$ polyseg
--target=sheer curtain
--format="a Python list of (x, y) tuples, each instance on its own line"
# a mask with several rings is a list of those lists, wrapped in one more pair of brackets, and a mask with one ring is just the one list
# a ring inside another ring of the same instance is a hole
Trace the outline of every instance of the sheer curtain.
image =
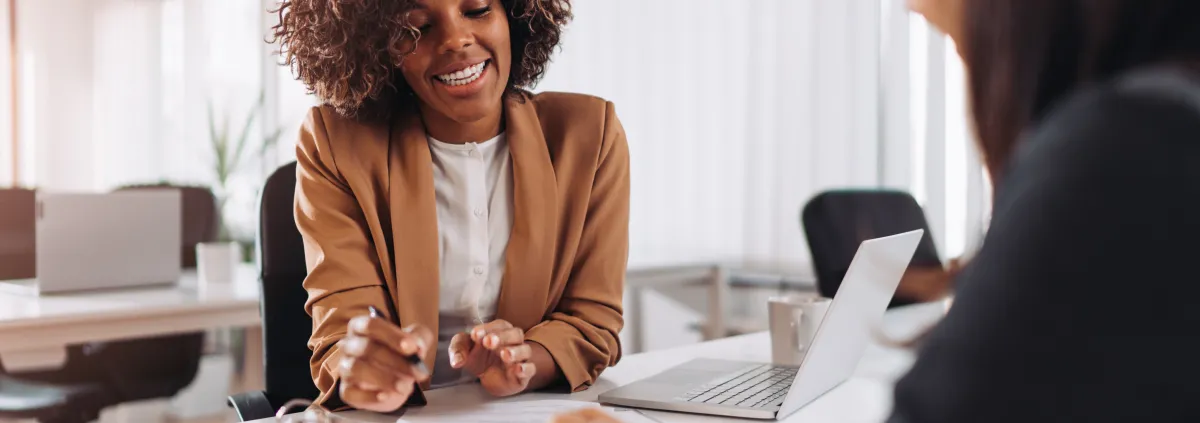
[[(261, 25), (265, 7), (256, 0), (18, 0), (22, 76), (21, 87), (21, 182), (46, 190), (103, 191), (127, 184), (166, 182), (210, 186), (215, 183), (214, 154), (209, 131), (209, 109), (218, 128), (226, 127), (236, 137), (256, 102), (269, 59)], [(230, 222), (243, 232), (253, 231), (255, 188), (261, 183), (263, 165), (257, 155), (248, 154), (241, 171), (230, 178)], [(269, 132), (260, 115), (251, 127), (251, 151), (256, 149), (262, 134)]]
[(939, 250), (946, 258), (968, 253), (977, 245), (990, 215), (990, 186), (982, 166), (968, 114), (964, 68), (952, 42), (945, 36), (930, 28), (923, 18), (908, 11), (904, 1), (881, 0), (883, 44), (880, 57), (884, 84), (881, 101), (884, 112), (882, 141), (884, 186), (911, 191), (924, 208)]
[(807, 273), (809, 258), (798, 218), (803, 202), (822, 189), (852, 186), (876, 186), (880, 183), (879, 2), (858, 0), (768, 0), (749, 2), (710, 0), (587, 0), (575, 2), (575, 20), (570, 26), (562, 48), (538, 90), (562, 90), (596, 95), (612, 100), (629, 136), (633, 176), (630, 266), (635, 267), (713, 261), (787, 273)]
[(10, 7), (15, 0), (0, 1), (0, 36), (5, 40), (0, 43), (0, 187), (12, 186), (17, 182), (14, 173), (16, 169), (16, 158), (14, 154), (15, 138), (13, 134), (13, 98), (12, 85), (13, 54), (9, 40), (10, 32)]
[[(809, 198), (825, 188), (887, 186), (912, 191), (925, 206), (940, 248), (948, 256), (960, 253), (985, 221), (987, 190), (966, 123), (961, 66), (944, 37), (931, 32), (897, 0), (765, 0), (737, 2), (718, 0), (575, 0), (575, 18), (538, 91), (570, 91), (596, 95), (613, 101), (629, 135), (633, 177), (630, 265), (635, 267), (717, 262), (775, 272), (807, 274), (809, 256), (799, 221), (800, 209)], [(165, 181), (211, 185), (213, 153), (209, 141), (207, 113), (210, 104), (219, 124), (228, 122), (235, 133), (261, 92), (265, 105), (251, 132), (261, 136), (283, 127), (282, 139), (262, 156), (251, 158), (232, 182), (231, 221), (243, 231), (253, 231), (256, 190), (268, 170), (292, 157), (296, 127), (313, 101), (263, 41), (274, 16), (263, 12), (274, 5), (274, 0), (18, 0), (21, 33), (22, 182), (47, 189), (104, 190), (125, 183)]]

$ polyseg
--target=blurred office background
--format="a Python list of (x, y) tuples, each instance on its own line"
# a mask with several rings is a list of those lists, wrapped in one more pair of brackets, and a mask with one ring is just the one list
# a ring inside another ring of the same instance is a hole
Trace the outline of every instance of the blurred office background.
[[(627, 131), (632, 159), (631, 286), (653, 278), (653, 289), (636, 290), (638, 311), (659, 316), (636, 318), (639, 350), (663, 348), (737, 332), (734, 322), (761, 323), (761, 297), (777, 291), (814, 291), (812, 263), (799, 218), (804, 202), (823, 190), (838, 188), (890, 188), (910, 192), (923, 207), (941, 255), (954, 258), (975, 242), (986, 223), (990, 193), (967, 126), (962, 67), (950, 42), (906, 10), (902, 0), (768, 0), (740, 2), (713, 0), (574, 0), (575, 17), (549, 70), (535, 91), (574, 91), (613, 100)], [(259, 189), (272, 170), (294, 159), (293, 146), (298, 124), (315, 101), (279, 62), (275, 47), (264, 42), (274, 21), (272, 0), (5, 0), (0, 3), (0, 92), (0, 187), (17, 186), (49, 191), (108, 191), (120, 186), (161, 182), (208, 187), (220, 198), (228, 235), (249, 245), (255, 238)], [(711, 289), (693, 282), (696, 268), (716, 268), (744, 290), (733, 289), (719, 316), (712, 316)], [(241, 141), (247, 147), (234, 163), (232, 150)], [(721, 331), (712, 332), (713, 318), (722, 318)]]

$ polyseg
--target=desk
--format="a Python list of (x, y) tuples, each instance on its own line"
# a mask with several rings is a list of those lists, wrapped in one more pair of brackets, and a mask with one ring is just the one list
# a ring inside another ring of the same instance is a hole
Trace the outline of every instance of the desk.
[[(238, 268), (235, 282), (224, 284), (211, 284), (203, 290), (196, 290), (196, 272), (186, 272), (178, 285), (35, 296), (0, 293), (0, 357), (4, 358), (6, 366), (19, 368), (23, 362), (32, 367), (44, 366), (48, 357), (61, 362), (67, 345), (91, 342), (154, 336), (197, 331), (222, 327), (239, 327), (258, 328), (261, 324), (259, 313), (259, 289), (255, 267), (247, 265)], [(259, 332), (247, 333), (247, 357), (261, 357)], [(247, 370), (246, 374), (261, 378), (261, 371)], [(255, 358), (250, 364), (262, 361)]]
[[(869, 347), (851, 379), (816, 400), (789, 417), (785, 422), (815, 422), (828, 423), (851, 422), (876, 423), (885, 419), (891, 410), (893, 382), (911, 366), (913, 359), (911, 352), (874, 344)], [(770, 359), (769, 338), (765, 332), (708, 342), (685, 347), (627, 356), (616, 366), (604, 372), (597, 385), (586, 391), (569, 395), (541, 394), (529, 394), (505, 400), (569, 399), (593, 402), (603, 392), (647, 377), (694, 358), (716, 358), (764, 362)], [(932, 324), (944, 314), (944, 305), (940, 302), (894, 309), (887, 313), (882, 330), (892, 339), (906, 339)], [(475, 404), (493, 400), (475, 384), (427, 392), (427, 399), (434, 404)], [(646, 411), (647, 415), (664, 423), (723, 422), (745, 422), (746, 420)], [(397, 418), (361, 412), (348, 412), (345, 416), (371, 423), (392, 423)], [(270, 423), (274, 419), (263, 419), (254, 423)]]

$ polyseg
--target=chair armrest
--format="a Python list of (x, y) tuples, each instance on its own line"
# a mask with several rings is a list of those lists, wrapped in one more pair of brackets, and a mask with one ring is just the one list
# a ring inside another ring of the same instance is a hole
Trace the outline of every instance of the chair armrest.
[(229, 396), (227, 401), (228, 405), (234, 409), (238, 416), (239, 421), (244, 422), (273, 417), (277, 411), (270, 402), (264, 391), (252, 391)]

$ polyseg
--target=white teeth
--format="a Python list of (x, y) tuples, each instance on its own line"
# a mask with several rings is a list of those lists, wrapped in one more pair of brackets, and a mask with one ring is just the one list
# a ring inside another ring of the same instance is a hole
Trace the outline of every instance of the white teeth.
[(482, 74), (486, 61), (485, 61), (458, 71), (436, 76), (438, 79), (447, 85), (456, 86), (468, 84), (479, 78)]

